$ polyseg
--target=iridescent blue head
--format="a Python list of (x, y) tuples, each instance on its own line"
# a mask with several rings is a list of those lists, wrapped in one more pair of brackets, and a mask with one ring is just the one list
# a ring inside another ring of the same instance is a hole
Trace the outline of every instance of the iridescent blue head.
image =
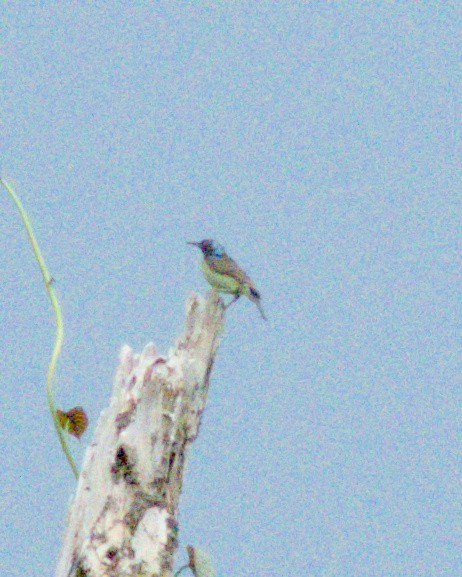
[(199, 242), (189, 242), (187, 243), (199, 247), (203, 253), (205, 257), (212, 256), (217, 258), (221, 258), (225, 254), (225, 250), (223, 246), (217, 243), (211, 239), (206, 239)]

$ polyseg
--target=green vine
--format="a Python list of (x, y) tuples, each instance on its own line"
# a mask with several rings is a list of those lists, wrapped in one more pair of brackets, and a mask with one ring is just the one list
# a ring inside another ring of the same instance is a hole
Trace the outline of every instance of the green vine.
[(73, 457), (68, 446), (56, 412), (53, 396), (53, 379), (57, 362), (62, 345), (64, 332), (62, 312), (52, 284), (54, 280), (49, 273), (37, 242), (30, 222), (27, 214), (19, 198), (11, 187), (4, 179), (0, 179), (0, 182), (6, 190), (14, 202), (19, 211), (29, 238), (36, 259), (40, 268), (43, 277), (44, 283), (50, 299), (55, 316), (56, 324), (56, 338), (54, 347), (48, 370), (46, 388), (48, 405), (61, 446), (72, 470), (77, 480), (79, 473)]

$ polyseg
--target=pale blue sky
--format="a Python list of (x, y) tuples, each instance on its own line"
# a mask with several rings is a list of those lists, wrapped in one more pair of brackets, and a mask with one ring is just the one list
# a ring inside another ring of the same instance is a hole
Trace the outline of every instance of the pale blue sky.
[[(80, 448), (71, 440), (80, 458), (100, 412), (108, 402), (120, 346), (125, 342), (138, 351), (150, 340), (166, 351), (183, 328), (185, 298), (194, 291), (208, 290), (199, 270), (200, 254), (185, 241), (215, 237), (246, 270), (261, 292), (269, 323), (262, 321), (254, 304), (240, 301), (230, 309), (200, 435), (189, 457), (180, 514), (180, 562), (187, 543), (208, 549), (222, 577), (454, 577), (461, 574), (460, 378), (456, 341), (459, 312), (456, 291), (460, 180), (460, 81), (459, 70), (461, 13), (457, 3), (335, 2), (256, 2), (56, 3), (4, 4), (1, 13), (0, 170), (15, 186), (31, 216), (64, 309), (66, 338), (58, 373), (57, 397), (63, 406), (85, 405), (93, 423)], [(2, 449), (0, 516), (0, 575), (51, 576), (56, 561), (68, 503), (76, 485), (58, 446), (45, 403), (44, 380), (54, 337), (53, 317), (15, 207), (4, 192), (0, 196), (0, 304), (2, 367), (0, 438)]]

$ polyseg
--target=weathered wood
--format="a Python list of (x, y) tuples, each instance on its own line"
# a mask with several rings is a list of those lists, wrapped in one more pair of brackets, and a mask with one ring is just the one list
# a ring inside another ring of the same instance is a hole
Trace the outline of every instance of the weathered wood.
[(75, 498), (71, 505), (56, 577), (151, 576), (168, 577), (171, 573), (177, 541), (177, 516), (187, 450), (198, 434), (202, 413), (205, 407), (211, 371), (223, 326), (224, 312), (222, 304), (212, 291), (206, 299), (194, 296), (188, 301), (185, 333), (165, 357), (160, 356), (152, 344), (147, 345), (141, 354), (134, 354), (127, 345), (122, 348), (119, 366), (116, 373), (110, 406), (102, 412), (92, 441), (86, 452)]

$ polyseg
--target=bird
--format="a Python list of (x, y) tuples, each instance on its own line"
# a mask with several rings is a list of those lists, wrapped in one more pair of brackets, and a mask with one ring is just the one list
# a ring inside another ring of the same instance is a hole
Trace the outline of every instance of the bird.
[(267, 320), (260, 301), (261, 297), (259, 293), (248, 276), (237, 264), (234, 260), (227, 255), (223, 246), (212, 239), (206, 239), (199, 242), (188, 242), (187, 244), (196, 246), (202, 251), (204, 258), (202, 264), (202, 269), (205, 279), (216, 289), (221, 292), (235, 295), (233, 299), (226, 307), (227, 308), (236, 301), (243, 295), (256, 304), (263, 319)]

